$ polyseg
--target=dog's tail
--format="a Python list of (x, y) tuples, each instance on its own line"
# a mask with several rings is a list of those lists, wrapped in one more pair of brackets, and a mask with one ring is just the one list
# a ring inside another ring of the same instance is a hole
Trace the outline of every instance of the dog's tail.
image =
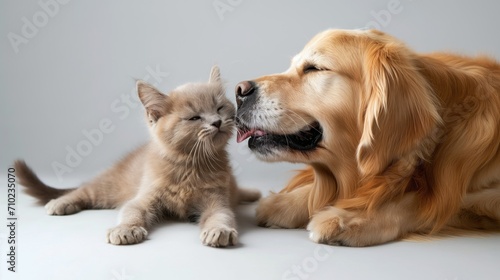
[(59, 189), (51, 187), (42, 182), (29, 166), (22, 160), (16, 160), (14, 163), (15, 172), (16, 176), (19, 180), (19, 183), (25, 187), (25, 192), (30, 195), (38, 199), (41, 204), (45, 204), (51, 200), (59, 197), (73, 190), (74, 189)]

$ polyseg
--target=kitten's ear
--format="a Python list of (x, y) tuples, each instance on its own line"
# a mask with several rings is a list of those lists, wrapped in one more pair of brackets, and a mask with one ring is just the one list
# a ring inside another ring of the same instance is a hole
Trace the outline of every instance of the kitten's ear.
[(218, 66), (216, 65), (212, 67), (209, 80), (209, 83), (221, 83), (220, 70)]
[(158, 90), (144, 81), (138, 80), (136, 84), (139, 97), (147, 112), (148, 117), (151, 122), (155, 122), (161, 117), (167, 113), (169, 108), (169, 98)]

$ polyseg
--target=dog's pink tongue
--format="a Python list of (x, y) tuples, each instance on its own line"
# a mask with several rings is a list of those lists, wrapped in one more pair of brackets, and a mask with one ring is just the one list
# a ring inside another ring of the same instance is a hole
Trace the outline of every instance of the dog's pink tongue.
[(255, 129), (250, 129), (252, 130), (245, 130), (247, 131), (242, 130), (238, 130), (237, 133), (237, 143), (240, 143), (250, 137), (255, 133)]
[(266, 132), (263, 131), (258, 129), (252, 129), (248, 130), (238, 130), (237, 135), (237, 143), (239, 143), (243, 141), (252, 136), (262, 136), (266, 135)]

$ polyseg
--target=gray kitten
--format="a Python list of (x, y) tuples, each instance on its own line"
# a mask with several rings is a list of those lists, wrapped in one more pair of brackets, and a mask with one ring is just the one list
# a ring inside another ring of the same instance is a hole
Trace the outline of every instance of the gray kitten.
[(252, 202), (260, 199), (260, 192), (238, 188), (230, 166), (226, 146), (233, 133), (235, 109), (233, 104), (226, 98), (218, 67), (213, 66), (208, 83), (192, 83), (181, 86), (166, 95), (142, 81), (137, 82), (137, 88), (140, 99), (145, 108), (152, 141), (129, 154), (115, 165), (91, 181), (75, 189), (56, 189), (45, 185), (23, 161), (15, 161), (15, 168), (20, 181), (26, 188), (26, 192), (43, 202), (49, 215), (64, 215), (73, 214), (85, 209), (107, 209), (122, 206), (119, 216), (119, 224), (107, 232), (107, 242), (118, 245), (139, 243), (145, 239), (151, 226), (164, 217), (173, 217), (185, 220), (195, 218), (199, 221), (201, 229), (200, 237), (203, 244), (216, 247), (230, 246), (237, 244), (237, 235), (235, 215), (232, 209), (240, 201)]

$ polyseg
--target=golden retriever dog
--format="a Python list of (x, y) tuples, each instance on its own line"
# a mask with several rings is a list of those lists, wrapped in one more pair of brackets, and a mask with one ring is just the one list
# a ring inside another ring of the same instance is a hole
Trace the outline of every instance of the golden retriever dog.
[(432, 234), (454, 229), (477, 230), (498, 230), (500, 226), (500, 65), (489, 57), (468, 57), (445, 53), (418, 54), (393, 37), (376, 30), (327, 30), (315, 36), (292, 61), (291, 66), (285, 72), (238, 83), (236, 87), (238, 134), (238, 143), (250, 137), (247, 145), (262, 160), (306, 163), (309, 167), (297, 174), (281, 192), (273, 194), (262, 200), (257, 209), (257, 219), (261, 226), (285, 228), (307, 228), (313, 241), (332, 245), (361, 246), (376, 245), (409, 236), (413, 233)]

